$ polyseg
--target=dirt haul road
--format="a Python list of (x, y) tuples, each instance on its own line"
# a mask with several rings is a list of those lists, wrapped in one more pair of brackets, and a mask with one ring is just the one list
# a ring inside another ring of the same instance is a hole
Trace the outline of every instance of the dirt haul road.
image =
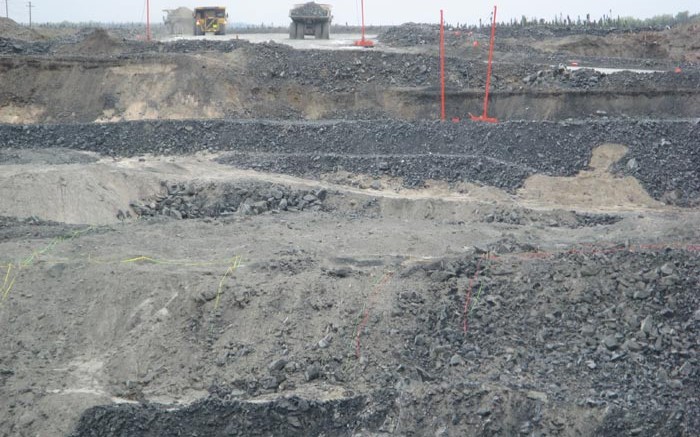
[[(420, 47), (393, 46), (385, 52), (315, 51), (241, 41), (177, 41), (150, 44), (116, 39), (101, 31), (80, 33), (72, 41), (0, 42), (2, 70), (0, 160), (0, 321), (6, 332), (0, 339), (0, 436), (313, 435), (693, 435), (700, 428), (698, 350), (700, 323), (700, 238), (697, 69), (683, 74), (578, 73), (530, 62), (510, 63), (496, 82), (495, 111), (521, 115), (496, 125), (435, 122), (434, 60)], [(482, 62), (475, 53), (473, 62), (451, 57), (452, 109), (464, 111), (465, 95), (478, 100)], [(504, 62), (516, 55), (505, 46), (497, 54)], [(638, 62), (620, 58), (607, 66)], [(153, 91), (146, 100), (138, 89)]]

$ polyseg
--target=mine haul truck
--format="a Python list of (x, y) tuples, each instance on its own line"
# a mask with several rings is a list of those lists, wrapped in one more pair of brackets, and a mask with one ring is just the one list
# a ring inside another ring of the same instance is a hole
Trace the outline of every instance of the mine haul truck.
[(194, 35), (197, 36), (204, 35), (207, 33), (213, 33), (216, 35), (224, 35), (226, 31), (227, 18), (228, 16), (225, 7), (199, 7), (194, 9)]
[(315, 36), (316, 39), (330, 39), (330, 27), (332, 19), (331, 10), (331, 6), (326, 4), (318, 4), (314, 2), (307, 2), (309, 3), (295, 5), (290, 12), (290, 17), (292, 20), (290, 27), (290, 39), (304, 39), (305, 36)]
[(162, 11), (167, 15), (163, 19), (165, 27), (170, 35), (185, 34), (189, 33), (192, 25), (193, 10), (185, 7), (180, 7), (176, 9), (166, 9)]

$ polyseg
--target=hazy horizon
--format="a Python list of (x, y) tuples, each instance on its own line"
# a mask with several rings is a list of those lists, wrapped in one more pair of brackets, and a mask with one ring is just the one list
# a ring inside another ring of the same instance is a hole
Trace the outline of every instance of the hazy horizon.
[[(556, 16), (570, 16), (573, 21), (578, 17), (585, 18), (586, 14), (597, 20), (605, 15), (613, 17), (633, 17), (642, 19), (665, 14), (675, 15), (686, 10), (691, 14), (700, 13), (700, 2), (696, 0), (673, 0), (664, 2), (621, 0), (612, 5), (610, 1), (592, 0), (585, 2), (553, 2), (540, 0), (531, 0), (527, 5), (515, 0), (503, 0), (498, 3), (498, 21), (519, 20), (521, 16), (551, 20)], [(437, 22), (440, 8), (445, 10), (446, 20), (450, 23), (478, 24), (479, 20), (488, 22), (494, 3), (484, 2), (470, 5), (458, 0), (437, 0), (429, 3), (421, 0), (404, 0), (398, 8), (389, 0), (365, 0), (366, 24), (371, 25), (393, 25), (408, 22)], [(146, 21), (145, 0), (126, 0), (102, 5), (97, 9), (93, 0), (78, 0), (59, 2), (48, 0), (32, 0), (32, 19), (33, 23), (64, 22), (140, 23)], [(162, 23), (164, 9), (173, 9), (182, 6), (192, 9), (197, 6), (205, 6), (214, 4), (228, 8), (231, 22), (283, 25), (289, 24), (288, 11), (298, 1), (260, 0), (253, 2), (221, 1), (195, 1), (151, 0), (151, 22)], [(333, 5), (334, 24), (356, 25), (360, 23), (360, 0), (320, 1)], [(24, 0), (7, 0), (9, 8), (9, 18), (21, 23), (29, 22), (28, 2)], [(0, 0), (0, 15), (5, 16), (5, 0)]]

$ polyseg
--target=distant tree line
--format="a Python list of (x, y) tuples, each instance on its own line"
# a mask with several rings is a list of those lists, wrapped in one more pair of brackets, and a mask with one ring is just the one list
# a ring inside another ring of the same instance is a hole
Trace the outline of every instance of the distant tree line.
[[(129, 29), (143, 28), (146, 24), (142, 23), (125, 23), (103, 22), (96, 22), (92, 21), (88, 22), (72, 22), (65, 21), (61, 22), (34, 23), (34, 26), (52, 29), (64, 29), (87, 28), (106, 28)], [(162, 26), (162, 23), (154, 22), (150, 24), (153, 27)]]
[[(599, 19), (592, 19), (590, 13), (583, 16), (578, 15), (574, 17), (561, 13), (555, 16), (551, 19), (521, 16), (520, 20), (512, 19), (508, 22), (500, 23), (499, 26), (514, 27), (541, 26), (569, 27), (616, 28), (628, 28), (632, 29), (651, 28), (657, 29), (684, 24), (699, 18), (700, 14), (691, 14), (687, 11), (680, 12), (675, 15), (669, 14), (658, 15), (647, 19), (640, 19), (632, 17), (613, 17), (611, 10), (609, 14), (605, 14)], [(489, 26), (491, 23), (484, 23), (480, 19), (479, 27)]]

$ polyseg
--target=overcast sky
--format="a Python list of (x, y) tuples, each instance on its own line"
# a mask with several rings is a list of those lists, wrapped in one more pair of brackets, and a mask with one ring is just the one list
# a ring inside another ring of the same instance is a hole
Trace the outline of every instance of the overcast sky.
[[(609, 1), (595, 0), (579, 1), (527, 0), (502, 0), (497, 2), (499, 10), (497, 19), (504, 21), (522, 16), (552, 19), (556, 14), (570, 15), (573, 20), (578, 16), (584, 17), (589, 12), (592, 18), (599, 18), (612, 12), (612, 16), (632, 16), (643, 18), (664, 14), (674, 14), (688, 10), (691, 14), (700, 13), (700, 0), (625, 0)], [(400, 24), (406, 22), (434, 22), (438, 20), (440, 8), (444, 9), (448, 23), (478, 23), (479, 19), (488, 22), (494, 2), (455, 0), (365, 0), (366, 24)], [(145, 22), (145, 0), (32, 0), (33, 7), (33, 22), (89, 21), (104, 22)], [(189, 7), (213, 5), (225, 6), (229, 9), (230, 21), (257, 24), (263, 23), (285, 25), (289, 22), (288, 13), (291, 6), (301, 1), (270, 0), (150, 0), (152, 22), (162, 22), (163, 10), (185, 6)], [(360, 24), (359, 8), (360, 0), (325, 0), (333, 6), (334, 22), (338, 24)], [(9, 16), (17, 22), (28, 22), (27, 0), (7, 0), (9, 4)], [(0, 14), (5, 15), (5, 0), (0, 0)]]

